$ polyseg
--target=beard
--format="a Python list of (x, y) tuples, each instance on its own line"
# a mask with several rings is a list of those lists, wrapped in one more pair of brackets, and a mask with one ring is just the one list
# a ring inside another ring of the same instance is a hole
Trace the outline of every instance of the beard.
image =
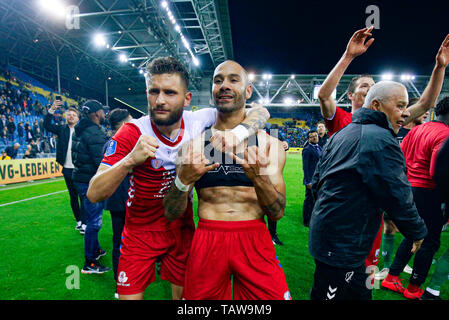
[[(214, 105), (215, 107), (219, 112), (227, 114), (227, 113), (231, 113), (235, 111), (245, 107), (245, 101), (243, 97), (243, 94), (238, 94), (234, 95), (234, 103), (231, 105), (224, 105), (219, 102), (218, 101), (218, 96), (214, 98)], [(219, 95), (224, 93), (220, 92)]]
[(169, 126), (174, 124), (180, 120), (182, 116), (183, 112), (183, 108), (177, 108), (169, 113), (169, 114), (168, 118), (164, 119), (158, 119), (154, 108), (150, 108), (150, 115), (151, 119), (156, 125), (163, 126)]

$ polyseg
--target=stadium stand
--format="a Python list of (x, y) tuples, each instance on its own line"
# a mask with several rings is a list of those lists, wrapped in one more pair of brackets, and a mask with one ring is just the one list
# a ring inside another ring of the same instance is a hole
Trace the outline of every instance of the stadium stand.
[(279, 110), (275, 108), (268, 108), (271, 116), (269, 123), (277, 125), (279, 130), (279, 135), (286, 140), (290, 147), (297, 148), (303, 147), (307, 140), (307, 132), (311, 129), (316, 129), (316, 123), (322, 119), (319, 108), (307, 107), (309, 108), (292, 108), (287, 112)]
[[(21, 144), (16, 159), (31, 158), (54, 157), (55, 149), (51, 147), (50, 140), (52, 134), (46, 131), (43, 127), (43, 119), (55, 96), (59, 94), (30, 76), (11, 66), (7, 66), (0, 69), (0, 150), (4, 150), (15, 143)], [(57, 113), (54, 121), (58, 121), (65, 122), (64, 117), (64, 111), (70, 106), (78, 107), (79, 103), (85, 99), (80, 98), (74, 99), (66, 91), (61, 96), (64, 103), (64, 108)]]

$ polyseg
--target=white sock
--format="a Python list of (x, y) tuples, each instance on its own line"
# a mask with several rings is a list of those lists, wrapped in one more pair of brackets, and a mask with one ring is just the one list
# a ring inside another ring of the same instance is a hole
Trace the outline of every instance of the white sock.
[(432, 289), (428, 287), (426, 290), (427, 291), (435, 296), (439, 296), (440, 295), (440, 291)]

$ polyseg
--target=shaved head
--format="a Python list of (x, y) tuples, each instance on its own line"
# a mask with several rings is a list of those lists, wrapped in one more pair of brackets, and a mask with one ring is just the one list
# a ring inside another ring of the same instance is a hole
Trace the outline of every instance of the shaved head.
[(212, 95), (215, 107), (221, 112), (226, 113), (231, 113), (237, 110), (244, 109), (246, 101), (250, 98), (253, 90), (252, 86), (249, 82), (248, 75), (245, 69), (238, 63), (231, 60), (227, 60), (216, 67), (214, 71), (212, 87)]
[(218, 65), (215, 69), (214, 71), (214, 75), (220, 71), (222, 69), (227, 66), (232, 66), (236, 69), (234, 70), (240, 70), (242, 74), (242, 77), (246, 85), (250, 84), (249, 83), (249, 80), (247, 71), (237, 62), (232, 60), (226, 60)]

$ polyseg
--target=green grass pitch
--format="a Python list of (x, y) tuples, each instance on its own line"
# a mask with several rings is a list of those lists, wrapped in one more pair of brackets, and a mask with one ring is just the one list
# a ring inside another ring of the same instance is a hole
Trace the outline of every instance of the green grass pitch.
[[(0, 300), (53, 300), (80, 299), (85, 300), (114, 299), (115, 285), (112, 271), (101, 275), (89, 275), (79, 274), (79, 288), (73, 288), (76, 278), (76, 273), (73, 268), (81, 270), (84, 262), (83, 251), (83, 237), (74, 229), (75, 225), (69, 202), (68, 192), (54, 193), (66, 189), (62, 178), (10, 186), (0, 187), (0, 205), (48, 194), (54, 194), (0, 207), (0, 250), (2, 259), (0, 259)], [(285, 272), (292, 298), (296, 300), (308, 300), (314, 272), (314, 262), (308, 251), (308, 229), (302, 225), (302, 204), (304, 197), (304, 187), (302, 183), (302, 169), (301, 156), (297, 154), (288, 154), (284, 175), (287, 187), (287, 204), (284, 217), (278, 223), (278, 234), (285, 246), (275, 246), (277, 255)], [(100, 243), (109, 253), (100, 260), (104, 264), (112, 268), (112, 229), (109, 211), (103, 211), (103, 226), (99, 234)], [(158, 279), (146, 289), (145, 298), (151, 300), (166, 300), (171, 299), (170, 283)], [(373, 292), (373, 300), (404, 300), (403, 296), (379, 289)], [(436, 260), (449, 246), (449, 232), (442, 232), (441, 247), (436, 256)], [(442, 287), (442, 299), (449, 300), (449, 281)], [(409, 275), (404, 273), (400, 277), (405, 279), (404, 285), (408, 283)], [(396, 238), (396, 247), (400, 242), (402, 236), (398, 234)], [(433, 265), (428, 276), (427, 284), (434, 270)], [(379, 268), (384, 264), (380, 257)]]

